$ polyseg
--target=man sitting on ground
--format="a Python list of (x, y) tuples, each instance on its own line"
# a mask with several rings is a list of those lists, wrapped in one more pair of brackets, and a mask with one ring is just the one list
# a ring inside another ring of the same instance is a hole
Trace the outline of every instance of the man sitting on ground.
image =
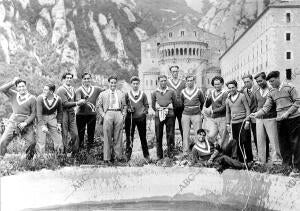
[(211, 157), (211, 156), (214, 152), (214, 145), (210, 140), (206, 139), (206, 133), (204, 129), (198, 129), (197, 132), (197, 139), (195, 143), (190, 147), (192, 147), (192, 151), (193, 159), (192, 164), (194, 164), (198, 162), (208, 161)]

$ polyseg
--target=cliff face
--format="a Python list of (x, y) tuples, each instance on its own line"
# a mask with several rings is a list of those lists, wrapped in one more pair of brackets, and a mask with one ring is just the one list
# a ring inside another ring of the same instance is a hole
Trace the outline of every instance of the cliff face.
[(164, 28), (172, 25), (182, 19), (186, 20), (213, 33), (226, 36), (229, 45), (258, 15), (267, 1), (255, 0), (204, 0), (200, 10), (191, 7), (183, 0), (171, 0), (167, 1), (153, 0), (0, 0), (0, 61), (13, 65), (17, 64), (21, 67), (20, 58), (24, 58), (25, 67), (33, 69), (35, 73), (44, 74), (48, 71), (45, 67), (55, 64), (60, 64), (78, 73), (87, 70), (94, 73), (106, 75), (116, 70), (125, 74), (125, 78), (129, 76), (128, 72), (134, 73), (140, 61), (140, 42)]

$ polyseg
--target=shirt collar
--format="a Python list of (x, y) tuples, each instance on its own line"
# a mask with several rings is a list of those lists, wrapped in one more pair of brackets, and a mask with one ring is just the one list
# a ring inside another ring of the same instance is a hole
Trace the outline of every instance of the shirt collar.
[(164, 94), (165, 93), (169, 90), (170, 90), (168, 86), (167, 86), (165, 90), (160, 89), (160, 87), (157, 88), (157, 92), (158, 91)]

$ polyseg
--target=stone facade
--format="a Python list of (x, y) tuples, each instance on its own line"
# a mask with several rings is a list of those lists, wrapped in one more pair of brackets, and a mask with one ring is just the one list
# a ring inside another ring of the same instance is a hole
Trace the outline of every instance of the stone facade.
[(141, 43), (141, 63), (139, 67), (139, 76), (141, 80), (141, 89), (143, 89), (147, 95), (149, 100), (151, 92), (157, 87), (157, 76), (163, 74), (164, 74), (170, 77), (169, 66), (178, 65), (180, 69), (180, 77), (183, 78), (188, 74), (196, 75), (197, 86), (204, 90), (210, 87), (210, 83), (206, 82), (216, 75), (220, 75), (219, 60), (220, 55), (225, 51), (225, 41), (223, 38), (205, 31), (186, 22), (180, 22), (162, 32), (160, 32), (151, 37), (147, 40)]
[(242, 76), (246, 74), (256, 75), (258, 73), (263, 71), (267, 73), (274, 70), (277, 70), (281, 72), (281, 80), (289, 82), (293, 84), (300, 90), (300, 60), (296, 58), (300, 55), (300, 1), (281, 2), (273, 4), (266, 8), (252, 25), (230, 46), (220, 58), (221, 71), (225, 81), (233, 80), (233, 79), (237, 80), (240, 86), (242, 86)]

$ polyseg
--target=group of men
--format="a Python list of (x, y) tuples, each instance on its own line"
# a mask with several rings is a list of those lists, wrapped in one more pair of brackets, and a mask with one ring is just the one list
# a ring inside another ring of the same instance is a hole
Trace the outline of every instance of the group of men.
[[(174, 156), (175, 136), (175, 121), (178, 120), (180, 132), (182, 138), (183, 156), (189, 155), (191, 150), (195, 160), (203, 159), (213, 162), (216, 157), (215, 149), (222, 153), (227, 152), (225, 158), (221, 156), (221, 160), (230, 164), (237, 162), (246, 163), (253, 160), (251, 137), (253, 137), (258, 154), (259, 162), (267, 163), (269, 154), (269, 144), (272, 150), (270, 160), (274, 163), (283, 163), (300, 170), (300, 100), (296, 90), (292, 85), (281, 82), (278, 70), (268, 73), (268, 77), (263, 71), (255, 76), (256, 86), (251, 75), (243, 76), (244, 86), (243, 90), (238, 90), (237, 82), (233, 80), (226, 83), (228, 90), (224, 89), (224, 79), (220, 76), (215, 76), (211, 82), (213, 89), (205, 94), (196, 86), (195, 76), (191, 75), (186, 76), (185, 80), (179, 78), (179, 66), (170, 66), (171, 79), (164, 75), (158, 76), (158, 88), (151, 94), (151, 106), (155, 113), (155, 129), (157, 153), (157, 160), (164, 158), (162, 143), (164, 125), (166, 126), (167, 156), (171, 158)], [(75, 154), (80, 148), (84, 148), (85, 129), (87, 126), (87, 148), (91, 149), (93, 145), (97, 113), (103, 118), (104, 162), (109, 163), (123, 160), (123, 128), (125, 123), (126, 141), (126, 161), (131, 158), (135, 130), (137, 126), (144, 157), (148, 161), (150, 161), (146, 134), (146, 119), (149, 108), (148, 100), (146, 94), (139, 89), (140, 79), (135, 76), (131, 78), (130, 83), (132, 88), (128, 93), (124, 93), (117, 89), (117, 77), (111, 75), (108, 79), (109, 88), (105, 92), (102, 88), (91, 85), (91, 74), (85, 72), (82, 76), (82, 85), (76, 90), (70, 85), (74, 75), (70, 73), (65, 73), (62, 77), (63, 85), (59, 87), (55, 94), (55, 84), (49, 84), (45, 86), (42, 94), (36, 98), (26, 90), (26, 81), (16, 78), (11, 82), (1, 86), (0, 90), (10, 98), (12, 103), (13, 113), (1, 139), (1, 155), (5, 155), (7, 146), (15, 135), (22, 134), (28, 140), (28, 144), (35, 143), (33, 125), (37, 116), (37, 129), (36, 150), (40, 155), (45, 152), (46, 134), (51, 137), (57, 150), (63, 152), (70, 150)], [(190, 132), (192, 128), (198, 135), (198, 139), (191, 146)], [(202, 128), (203, 115), (205, 117), (206, 127)], [(17, 92), (10, 88), (15, 84)], [(71, 140), (67, 139), (70, 132)], [(232, 134), (230, 139), (228, 134)]]

